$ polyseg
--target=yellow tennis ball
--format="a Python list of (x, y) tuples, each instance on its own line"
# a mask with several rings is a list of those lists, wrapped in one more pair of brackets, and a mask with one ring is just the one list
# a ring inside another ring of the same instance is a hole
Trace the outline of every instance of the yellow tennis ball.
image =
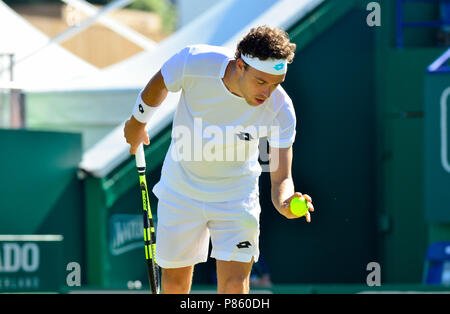
[(291, 200), (290, 205), (290, 211), (295, 215), (299, 217), (303, 216), (307, 213), (308, 209), (307, 201), (303, 196), (301, 197), (295, 197)]

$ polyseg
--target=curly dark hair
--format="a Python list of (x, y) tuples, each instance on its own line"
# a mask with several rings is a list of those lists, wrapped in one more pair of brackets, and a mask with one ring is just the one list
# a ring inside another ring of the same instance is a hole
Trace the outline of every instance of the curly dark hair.
[(292, 63), (294, 58), (296, 48), (296, 44), (290, 42), (288, 34), (283, 30), (264, 25), (254, 28), (252, 28), (248, 34), (238, 43), (235, 55), (236, 59), (240, 58), (241, 54), (248, 55), (259, 58), (261, 60), (265, 60), (270, 58), (279, 59), (286, 59), (288, 63)]

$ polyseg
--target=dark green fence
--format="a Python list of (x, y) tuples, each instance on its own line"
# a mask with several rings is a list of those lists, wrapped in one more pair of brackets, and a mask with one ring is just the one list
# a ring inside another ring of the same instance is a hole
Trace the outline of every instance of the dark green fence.
[[(0, 254), (2, 286), (3, 291), (37, 290), (56, 291), (59, 285), (65, 285), (62, 274), (67, 273), (66, 265), (74, 261), (81, 266), (81, 279), (85, 270), (84, 255), (85, 232), (84, 225), (84, 196), (81, 182), (77, 178), (78, 165), (81, 160), (81, 136), (77, 134), (54, 132), (15, 130), (0, 130), (0, 208), (0, 239), (2, 247)], [(23, 263), (35, 265), (32, 272), (24, 274)], [(56, 240), (44, 241), (38, 236), (48, 239), (45, 235), (58, 236)], [(20, 235), (32, 235), (39, 237), (33, 241)]]

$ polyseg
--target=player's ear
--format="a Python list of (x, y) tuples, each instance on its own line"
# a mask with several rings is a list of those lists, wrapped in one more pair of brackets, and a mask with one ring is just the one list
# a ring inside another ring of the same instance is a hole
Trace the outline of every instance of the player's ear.
[(242, 73), (245, 71), (247, 65), (246, 64), (241, 58), (238, 58), (236, 61), (236, 65), (239, 72)]

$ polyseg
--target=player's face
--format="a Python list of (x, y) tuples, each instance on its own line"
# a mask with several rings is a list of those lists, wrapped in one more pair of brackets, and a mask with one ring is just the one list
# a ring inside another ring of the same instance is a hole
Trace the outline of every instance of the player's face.
[(274, 75), (263, 72), (256, 69), (248, 65), (247, 69), (243, 68), (241, 74), (239, 81), (239, 86), (244, 98), (246, 99), (247, 103), (253, 106), (258, 106), (264, 103), (266, 99), (270, 97), (271, 93), (284, 81), (286, 74), (280, 75)]

